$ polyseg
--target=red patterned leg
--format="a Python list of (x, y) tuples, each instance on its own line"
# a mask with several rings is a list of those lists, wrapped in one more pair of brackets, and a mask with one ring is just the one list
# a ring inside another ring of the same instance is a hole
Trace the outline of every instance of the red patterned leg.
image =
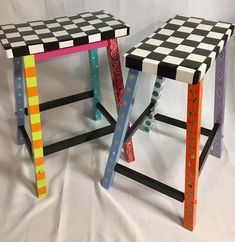
[[(112, 78), (112, 82), (114, 91), (115, 98), (117, 109), (118, 112), (119, 110), (121, 105), (124, 91), (124, 85), (122, 72), (120, 60), (118, 44), (117, 39), (113, 39), (108, 41), (108, 45), (107, 49), (108, 53), (110, 68)], [(134, 152), (131, 138), (125, 145), (124, 148), (125, 153), (125, 157), (128, 162), (131, 162), (135, 160)]]

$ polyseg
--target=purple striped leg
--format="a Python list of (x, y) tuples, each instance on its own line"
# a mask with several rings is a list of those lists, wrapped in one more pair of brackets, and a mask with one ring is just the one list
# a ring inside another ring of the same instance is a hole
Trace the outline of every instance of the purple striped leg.
[(214, 123), (219, 123), (220, 127), (215, 138), (211, 154), (216, 157), (219, 158), (221, 157), (222, 149), (222, 142), (224, 127), (224, 121), (225, 103), (226, 83), (227, 74), (226, 71), (226, 45), (224, 48), (217, 58), (216, 63), (216, 70), (215, 87), (214, 108)]
[(135, 70), (131, 69), (130, 68), (128, 75), (123, 98), (123, 102), (120, 108), (120, 109), (115, 130), (109, 155), (104, 176), (102, 183), (102, 186), (107, 189), (112, 185), (112, 181), (113, 179), (115, 166), (119, 159), (121, 151), (123, 146), (124, 140), (128, 126), (128, 124), (131, 114), (132, 108), (134, 104), (136, 89), (136, 85), (138, 78), (138, 76), (139, 72)]

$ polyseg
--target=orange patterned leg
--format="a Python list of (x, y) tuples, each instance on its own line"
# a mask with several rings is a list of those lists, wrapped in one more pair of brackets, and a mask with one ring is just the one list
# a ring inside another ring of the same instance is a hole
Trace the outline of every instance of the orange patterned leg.
[(194, 85), (190, 84), (188, 86), (188, 100), (187, 123), (186, 148), (186, 155), (185, 192), (184, 215), (184, 227), (191, 231), (194, 229), (196, 221), (197, 194), (198, 180), (199, 158), (200, 140), (201, 118), (202, 95), (203, 83), (203, 79), (199, 83)]

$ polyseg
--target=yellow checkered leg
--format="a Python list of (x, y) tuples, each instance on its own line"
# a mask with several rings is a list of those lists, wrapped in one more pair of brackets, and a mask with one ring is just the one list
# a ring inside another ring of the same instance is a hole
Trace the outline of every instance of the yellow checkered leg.
[(39, 106), (39, 102), (37, 82), (36, 72), (36, 68), (34, 55), (24, 56), (24, 64), (26, 83), (27, 95), (29, 115), (31, 131), (32, 141), (32, 147), (34, 163), (35, 167), (36, 179), (37, 192), (39, 198), (45, 198), (47, 195), (46, 179), (45, 172), (43, 146), (40, 115)]

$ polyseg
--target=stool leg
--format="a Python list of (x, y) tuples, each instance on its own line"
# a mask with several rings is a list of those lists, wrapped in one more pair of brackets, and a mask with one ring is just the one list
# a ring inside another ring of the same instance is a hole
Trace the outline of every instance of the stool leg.
[(37, 193), (39, 198), (45, 198), (47, 195), (46, 181), (44, 161), (43, 144), (42, 137), (41, 124), (39, 106), (39, 102), (37, 82), (36, 72), (36, 68), (34, 55), (24, 56), (24, 63), (26, 82), (27, 95), (29, 114), (30, 123), (32, 139), (32, 146), (34, 161), (35, 170), (36, 178)]
[(226, 46), (221, 53), (219, 55), (216, 60), (216, 70), (215, 87), (214, 108), (214, 123), (219, 123), (220, 127), (215, 138), (211, 154), (216, 157), (219, 158), (221, 157), (222, 149), (222, 141), (224, 129), (224, 122), (225, 104), (226, 84), (226, 75), (227, 77), (226, 68)]
[[(122, 101), (124, 89), (124, 85), (122, 72), (120, 60), (118, 43), (117, 39), (113, 39), (108, 41), (108, 46), (107, 48), (109, 60), (110, 69), (112, 78), (112, 82), (114, 91), (115, 99), (116, 103), (117, 111), (119, 111)], [(131, 162), (135, 160), (134, 153), (134, 151), (132, 143), (132, 139), (130, 139), (125, 145), (124, 147), (125, 157), (128, 162)]]
[(184, 227), (191, 231), (193, 230), (196, 222), (196, 217), (197, 195), (198, 179), (199, 159), (200, 141), (201, 119), (202, 99), (203, 79), (197, 84), (193, 85), (189, 84), (188, 87), (188, 99), (187, 122), (186, 149), (186, 160), (185, 183), (185, 191), (184, 214)]
[(16, 142), (19, 146), (20, 145), (24, 144), (24, 140), (22, 135), (18, 128), (20, 126), (24, 126), (25, 124), (24, 105), (24, 79), (23, 62), (21, 57), (19, 58), (15, 58), (13, 59), (14, 73), (14, 82), (15, 102), (15, 107), (17, 119), (17, 135)]
[(107, 189), (111, 186), (114, 174), (115, 165), (119, 159), (127, 129), (128, 127), (128, 123), (130, 118), (131, 112), (134, 102), (136, 90), (136, 86), (138, 75), (138, 71), (137, 71), (130, 69), (129, 72), (123, 99), (123, 104), (121, 105), (115, 130), (110, 151), (108, 160), (104, 176), (102, 183), (102, 186)]
[(95, 120), (100, 120), (101, 118), (101, 112), (97, 109), (96, 104), (100, 102), (100, 83), (99, 68), (98, 49), (92, 49), (94, 50), (89, 50), (89, 57), (90, 69), (90, 73), (94, 95), (93, 100), (93, 115)]
[(152, 94), (151, 103), (154, 103), (155, 105), (153, 111), (149, 114), (144, 123), (144, 130), (147, 132), (149, 132), (152, 128), (155, 118), (154, 117), (157, 113), (158, 110), (159, 100), (160, 99), (162, 90), (164, 86), (165, 78), (158, 76), (157, 77), (154, 86), (153, 92)]

